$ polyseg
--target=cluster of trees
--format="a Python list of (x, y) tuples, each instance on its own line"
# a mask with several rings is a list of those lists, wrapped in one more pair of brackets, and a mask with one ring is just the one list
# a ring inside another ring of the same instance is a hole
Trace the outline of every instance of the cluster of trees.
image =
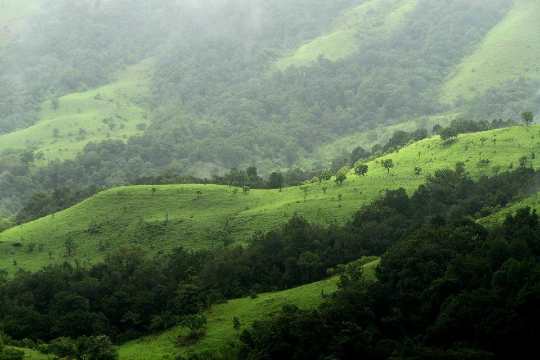
[[(455, 119), (446, 128), (436, 124), (433, 129), (433, 133), (440, 135), (443, 140), (447, 140), (455, 138), (460, 134), (470, 133), (490, 130), (513, 126), (517, 125), (518, 123), (512, 119), (506, 120), (498, 119), (490, 121), (480, 121), (461, 119)], [(525, 112), (521, 115), (523, 120), (526, 124), (530, 124), (532, 120), (529, 122), (524, 120), (525, 116), (528, 119), (533, 116), (531, 112)]]
[(209, 252), (189, 252), (179, 249), (169, 254), (151, 257), (134, 248), (125, 248), (107, 257), (103, 263), (88, 268), (67, 264), (51, 266), (35, 273), (19, 272), (12, 280), (0, 276), (0, 330), (13, 338), (51, 341), (58, 338), (108, 335), (114, 342), (130, 339), (152, 331), (159, 331), (184, 321), (194, 325), (202, 322), (187, 320), (211, 304), (229, 298), (244, 296), (263, 291), (283, 289), (323, 279), (331, 268), (368, 256), (383, 254), (388, 248), (414, 233), (418, 228), (426, 224), (449, 224), (465, 217), (478, 217), (487, 215), (516, 198), (526, 195), (525, 189), (537, 189), (540, 175), (533, 170), (525, 168), (475, 182), (471, 180), (460, 165), (454, 170), (440, 170), (411, 196), (403, 190), (388, 191), (382, 198), (363, 208), (344, 226), (333, 225), (328, 227), (311, 224), (296, 215), (280, 229), (255, 236), (247, 247), (234, 246)]
[(540, 319), (538, 304), (540, 300), (540, 224), (537, 214), (526, 208), (508, 216), (503, 225), (495, 229), (488, 229), (464, 217), (448, 221), (437, 219), (418, 227), (387, 250), (377, 271), (378, 282), (368, 283), (361, 275), (342, 278), (338, 292), (316, 311), (304, 311), (288, 306), (271, 319), (259, 322), (241, 335), (242, 346), (239, 359), (348, 359), (357, 358), (379, 360), (383, 359), (402, 360), (424, 359), (459, 360), (490, 360), (526, 357), (535, 352), (537, 339), (535, 330)]

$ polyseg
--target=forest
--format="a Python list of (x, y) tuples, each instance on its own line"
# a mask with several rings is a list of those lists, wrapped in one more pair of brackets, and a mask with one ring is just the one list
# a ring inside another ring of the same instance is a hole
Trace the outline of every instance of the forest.
[(540, 310), (540, 130), (539, 1), (527, 0), (0, 0), (0, 360), (500, 360), (528, 358), (535, 353)]

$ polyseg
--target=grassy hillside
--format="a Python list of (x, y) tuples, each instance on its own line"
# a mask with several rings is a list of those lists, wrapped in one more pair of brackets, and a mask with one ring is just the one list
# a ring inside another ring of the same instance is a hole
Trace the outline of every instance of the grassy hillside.
[[(279, 310), (284, 304), (293, 304), (304, 309), (315, 308), (322, 300), (321, 294), (332, 294), (337, 288), (338, 277), (330, 279), (288, 290), (278, 292), (262, 294), (255, 298), (244, 298), (230, 301), (226, 303), (214, 306), (206, 313), (208, 321), (208, 330), (206, 336), (195, 345), (184, 347), (177, 346), (177, 337), (185, 334), (185, 329), (180, 327), (174, 328), (159, 335), (151, 336), (135, 341), (127, 343), (120, 347), (120, 360), (135, 360), (174, 359), (175, 355), (193, 352), (218, 352), (234, 340), (238, 333), (233, 327), (232, 319), (236, 317), (240, 320), (243, 329), (249, 326), (256, 320), (262, 319)], [(367, 278), (374, 279), (374, 273), (379, 260), (368, 263), (364, 267)]]
[[(369, 162), (369, 174), (365, 177), (359, 177), (351, 173), (341, 187), (332, 181), (279, 190), (253, 190), (246, 194), (239, 190), (225, 186), (205, 185), (132, 186), (112, 189), (101, 193), (69, 209), (8, 230), (0, 234), (0, 267), (12, 271), (18, 268), (36, 270), (48, 263), (65, 261), (65, 242), (73, 239), (76, 246), (75, 257), (83, 262), (96, 262), (109, 251), (123, 244), (137, 244), (153, 252), (181, 246), (198, 249), (223, 245), (223, 230), (229, 232), (232, 240), (245, 241), (255, 232), (272, 229), (288, 220), (295, 213), (303, 215), (310, 220), (324, 224), (346, 221), (360, 207), (378, 197), (383, 190), (403, 187), (412, 193), (425, 180), (425, 176), (439, 169), (451, 167), (462, 160), (472, 175), (477, 176), (517, 166), (519, 157), (540, 152), (540, 126), (501, 129), (479, 133), (461, 135), (455, 144), (445, 145), (437, 136), (410, 145), (397, 152), (383, 157), (394, 161), (396, 167), (388, 174), (378, 159)], [(417, 166), (422, 168), (422, 176), (416, 176), (413, 169)], [(534, 166), (540, 165), (538, 155), (533, 161)]]
[(321, 56), (331, 61), (337, 61), (361, 49), (362, 45), (369, 41), (375, 34), (379, 35), (389, 34), (398, 28), (403, 18), (416, 7), (417, 0), (368, 0), (349, 10), (336, 21), (334, 27), (327, 33), (308, 42), (277, 62), (276, 67), (282, 71), (291, 66), (305, 66), (317, 61)]
[(441, 98), (444, 102), (450, 102), (462, 97), (466, 99), (470, 99), (482, 94), (487, 90), (502, 84), (507, 81), (521, 78), (532, 79), (540, 79), (540, 64), (537, 60), (540, 56), (540, 31), (538, 31), (538, 20), (540, 16), (540, 3), (536, 0), (514, 0), (514, 6), (504, 19), (488, 34), (484, 40), (472, 54), (464, 59), (453, 75), (443, 87)]
[(509, 215), (514, 214), (519, 208), (529, 207), (540, 212), (540, 192), (528, 197), (520, 201), (516, 202), (494, 214), (481, 220), (480, 223), (481, 223), (487, 226), (492, 226), (503, 223), (505, 219)]
[[(350, 134), (335, 141), (323, 145), (318, 149), (313, 157), (314, 161), (320, 161), (326, 164), (345, 153), (350, 154), (356, 147), (361, 146), (366, 149), (370, 149), (377, 144), (385, 144), (392, 136), (397, 131), (406, 131), (411, 132), (417, 129), (422, 128), (430, 130), (437, 124), (445, 126), (458, 117), (460, 113), (449, 113), (434, 116), (430, 116), (398, 123), (394, 125), (377, 127), (373, 129)], [(310, 163), (313, 161), (308, 161)]]
[(119, 74), (117, 80), (105, 86), (84, 92), (71, 94), (59, 98), (56, 105), (53, 100), (43, 103), (39, 121), (31, 127), (0, 136), (0, 152), (9, 149), (21, 149), (29, 147), (42, 154), (41, 163), (53, 160), (71, 158), (89, 142), (110, 139), (124, 139), (142, 132), (147, 121), (143, 106), (148, 89), (149, 74), (152, 67), (151, 61), (146, 61), (129, 68)]

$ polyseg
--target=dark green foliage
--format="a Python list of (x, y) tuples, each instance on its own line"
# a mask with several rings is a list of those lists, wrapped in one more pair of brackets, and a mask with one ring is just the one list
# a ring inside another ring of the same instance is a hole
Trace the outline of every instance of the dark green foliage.
[[(379, 282), (370, 285), (355, 277), (340, 282), (339, 291), (317, 311), (303, 311), (288, 307), (271, 319), (257, 323), (242, 334), (241, 358), (320, 359), (437, 359), (468, 359), (489, 360), (522, 357), (536, 351), (535, 330), (540, 317), (537, 305), (540, 300), (540, 228), (537, 214), (523, 208), (514, 216), (509, 216), (501, 228), (490, 231), (468, 220), (426, 224), (403, 237), (385, 253), (377, 272)], [(498, 242), (497, 261), (493, 261), (493, 243)], [(503, 250), (519, 243), (518, 251)]]
[(343, 183), (347, 178), (346, 172), (340, 171), (336, 176), (335, 182), (339, 185), (342, 185)]
[(521, 115), (522, 121), (528, 126), (532, 124), (534, 120), (534, 114), (531, 112), (523, 112)]
[[(540, 250), (537, 240), (538, 219), (527, 212), (522, 212), (507, 221), (503, 230), (483, 249), (490, 256), (479, 262), (474, 257), (478, 242), (488, 238), (486, 230), (470, 222), (456, 222), (464, 217), (481, 217), (538, 187), (539, 175), (532, 169), (524, 168), (475, 182), (468, 177), (462, 165), (458, 164), (455, 170), (439, 170), (411, 196), (402, 189), (387, 192), (378, 200), (363, 208), (344, 226), (333, 225), (326, 227), (309, 223), (297, 215), (280, 229), (256, 235), (246, 247), (218, 248), (211, 253), (190, 253), (179, 249), (169, 254), (149, 258), (136, 249), (122, 249), (106, 257), (104, 263), (88, 268), (66, 264), (51, 266), (36, 273), (18, 272), (13, 279), (0, 279), (0, 329), (15, 339), (49, 340), (68, 336), (72, 338), (106, 335), (117, 341), (130, 339), (152, 331), (164, 330), (224, 299), (288, 288), (326, 278), (329, 269), (369, 255), (380, 255), (397, 243), (386, 255), (383, 267), (391, 261), (415, 267), (408, 271), (418, 277), (408, 282), (395, 272), (381, 273), (386, 282), (395, 283), (404, 292), (431, 289), (431, 271), (438, 277), (447, 274), (449, 283), (442, 283), (440, 291), (453, 287), (452, 279), (465, 274), (460, 286), (465, 290), (487, 281), (482, 275), (495, 266), (501, 271), (494, 282), (502, 292), (514, 292), (521, 283), (513, 278), (522, 273), (531, 256)], [(435, 296), (416, 296), (411, 299), (401, 299), (403, 306), (411, 302), (424, 304), (427, 299), (436, 300)], [(530, 298), (534, 299), (534, 289), (518, 294), (526, 307)], [(424, 324), (413, 317), (405, 327), (415, 328)], [(353, 298), (363, 299), (363, 290), (356, 289)], [(459, 309), (449, 303), (448, 311)], [(510, 256), (520, 263), (508, 262)], [(355, 327), (339, 331), (356, 331)], [(354, 275), (346, 283), (354, 283)], [(459, 251), (455, 257), (450, 251)], [(425, 226), (429, 229), (418, 233)], [(372, 316), (367, 313), (360, 317)]]
[(280, 189), (283, 187), (284, 183), (284, 179), (283, 175), (279, 172), (272, 172), (270, 175), (268, 183), (270, 188), (275, 188)]
[(383, 167), (387, 170), (388, 174), (389, 174), (391, 169), (395, 167), (393, 160), (391, 159), (383, 159), (381, 163)]
[(84, 336), (74, 340), (70, 338), (59, 338), (54, 340), (47, 348), (48, 352), (52, 353), (60, 358), (71, 358), (89, 360), (114, 360), (118, 359), (118, 355), (109, 338), (105, 336), (100, 336), (90, 337)]
[(359, 176), (366, 176), (368, 172), (369, 168), (368, 165), (364, 164), (357, 164), (354, 169), (355, 173)]
[(494, 120), (490, 122), (488, 121), (476, 121), (470, 120), (458, 119), (452, 121), (449, 126), (445, 127), (440, 127), (434, 132), (440, 135), (443, 140), (451, 140), (456, 138), (460, 134), (478, 132), (501, 128), (512, 126), (518, 124), (512, 120)]
[[(103, 264), (97, 265), (89, 269), (75, 268), (67, 264), (59, 266), (52, 266), (34, 274), (20, 273), (11, 281), (3, 285), (0, 294), (0, 323), (4, 331), (16, 339), (28, 338), (48, 340), (64, 336), (74, 338), (107, 334), (116, 340), (132, 338), (151, 330), (161, 330), (177, 323), (181, 316), (197, 313), (206, 306), (208, 294), (200, 290), (192, 277), (194, 273), (199, 272), (207, 256), (203, 254), (192, 254), (179, 249), (165, 258), (148, 258), (135, 249), (123, 249), (107, 258)], [(35, 295), (27, 301), (22, 301), (20, 297), (30, 293)]]
[(368, 159), (370, 155), (370, 152), (359, 146), (354, 149), (351, 153), (350, 162), (351, 166), (358, 162), (356, 161)]

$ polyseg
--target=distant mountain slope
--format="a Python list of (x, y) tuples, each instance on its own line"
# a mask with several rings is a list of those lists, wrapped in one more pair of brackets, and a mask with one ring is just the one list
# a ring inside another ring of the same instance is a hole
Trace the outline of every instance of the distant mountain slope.
[(39, 10), (41, 0), (4, 0), (0, 2), (0, 47), (15, 37), (23, 24), (26, 17), (35, 13)]
[(399, 27), (403, 18), (415, 8), (418, 0), (369, 0), (349, 10), (335, 21), (335, 26), (330, 32), (308, 42), (297, 49), (291, 54), (279, 60), (276, 64), (278, 69), (283, 70), (291, 66), (307, 66), (317, 61), (321, 57), (334, 61), (341, 59), (361, 49), (364, 44), (385, 34), (389, 35)]
[[(239, 318), (243, 330), (251, 325), (254, 321), (263, 319), (280, 310), (283, 305), (295, 305), (303, 309), (313, 309), (322, 302), (322, 294), (331, 295), (337, 288), (338, 277), (283, 291), (261, 294), (254, 298), (243, 298), (229, 301), (223, 304), (213, 306), (206, 314), (208, 321), (208, 328), (207, 333), (200, 341), (190, 346), (177, 346), (177, 337), (185, 332), (181, 327), (176, 327), (161, 334), (149, 336), (125, 344), (119, 347), (120, 360), (157, 360), (175, 356), (179, 354), (201, 353), (208, 352), (215, 354), (225, 349), (228, 344), (236, 339), (239, 331), (233, 329), (233, 318)], [(380, 260), (374, 260), (363, 266), (367, 279), (375, 279), (375, 270)]]
[[(312, 221), (326, 224), (345, 221), (364, 204), (374, 200), (386, 189), (404, 188), (411, 193), (424, 182), (426, 176), (439, 169), (452, 168), (458, 162), (464, 162), (468, 171), (475, 177), (518, 166), (520, 157), (540, 153), (540, 126), (516, 127), (463, 135), (454, 144), (446, 145), (437, 136), (410, 145), (396, 152), (369, 162), (369, 174), (364, 178), (350, 173), (342, 187), (331, 181), (277, 190), (252, 190), (246, 195), (240, 190), (224, 186), (204, 185), (132, 186), (112, 189), (101, 193), (69, 209), (0, 233), (0, 267), (12, 271), (18, 268), (36, 270), (47, 264), (65, 261), (66, 242), (73, 240), (76, 247), (73, 259), (93, 263), (101, 259), (111, 250), (126, 244), (140, 245), (152, 253), (181, 246), (194, 249), (218, 247), (229, 241), (247, 241), (254, 232), (273, 229), (297, 213)], [(381, 159), (392, 159), (396, 166), (389, 174), (381, 165)], [(415, 167), (422, 168), (422, 176), (415, 175)], [(535, 157), (531, 164), (540, 166), (540, 158)]]
[(115, 139), (126, 140), (130, 137), (142, 133), (149, 121), (144, 106), (148, 96), (149, 87), (152, 65), (152, 61), (146, 61), (128, 68), (119, 74), (117, 80), (109, 84), (99, 88), (79, 93), (74, 93), (43, 103), (38, 122), (34, 125), (27, 128), (6, 134), (0, 136), (0, 152), (11, 149), (22, 149), (31, 148), (38, 156), (38, 160), (43, 164), (52, 160), (61, 160), (73, 158), (89, 142), (96, 142)]
[(514, 0), (514, 4), (511, 10), (501, 22), (487, 34), (485, 38), (472, 54), (464, 59), (442, 89), (441, 99), (446, 102), (454, 101), (460, 98), (469, 99), (475, 98), (491, 88), (499, 87), (506, 82), (522, 78), (540, 80), (540, 33), (539, 29), (540, 9), (540, 2), (536, 0)]

